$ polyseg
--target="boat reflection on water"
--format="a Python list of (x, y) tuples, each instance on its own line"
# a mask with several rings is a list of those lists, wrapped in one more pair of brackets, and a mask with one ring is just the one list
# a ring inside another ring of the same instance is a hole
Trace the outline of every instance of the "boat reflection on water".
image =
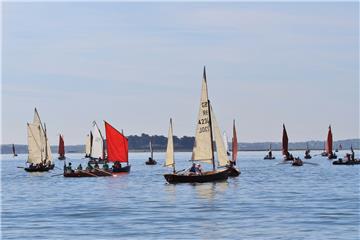
[(226, 181), (221, 181), (219, 182), (215, 182), (196, 184), (192, 184), (192, 185), (196, 192), (198, 197), (202, 199), (205, 199), (212, 200), (224, 192), (225, 192), (228, 187), (228, 182)]

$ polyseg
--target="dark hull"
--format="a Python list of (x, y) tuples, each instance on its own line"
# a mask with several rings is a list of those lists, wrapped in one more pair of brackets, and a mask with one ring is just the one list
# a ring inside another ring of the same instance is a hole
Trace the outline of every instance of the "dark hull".
[(239, 176), (241, 172), (240, 171), (240, 170), (232, 166), (233, 167), (229, 167), (227, 168), (228, 176), (231, 177), (235, 177)]
[(158, 163), (154, 160), (152, 161), (146, 161), (145, 164), (148, 165), (155, 165)]
[(127, 165), (127, 166), (117, 169), (113, 169), (112, 172), (114, 173), (129, 172), (130, 172), (131, 166), (132, 165)]
[(272, 157), (266, 156), (265, 155), (264, 160), (272, 160), (276, 158), (274, 157)]
[(305, 159), (309, 159), (313, 158), (309, 155), (304, 156)]
[(333, 154), (335, 155), (329, 156), (328, 155), (328, 160), (337, 159), (337, 155)]
[(58, 160), (65, 160), (67, 158), (64, 156), (60, 156), (59, 155)]
[(338, 160), (333, 162), (332, 164), (335, 165), (356, 165), (360, 164), (360, 160), (353, 160), (355, 161), (350, 160), (344, 161), (341, 159)]
[(329, 155), (325, 152), (323, 152), (322, 151), (321, 156), (326, 157)]
[(292, 164), (292, 166), (302, 166), (303, 164), (303, 162), (301, 161), (294, 161)]
[(54, 169), (55, 164), (53, 164), (48, 167), (45, 166), (40, 168), (28, 168), (30, 167), (24, 168), (25, 171), (30, 172), (46, 172), (50, 170)]
[(295, 159), (293, 158), (284, 158), (284, 161), (293, 161)]
[(228, 171), (226, 168), (225, 170), (219, 171), (215, 171), (205, 172), (201, 175), (188, 175), (168, 174), (164, 174), (164, 176), (167, 182), (172, 184), (179, 183), (202, 183), (206, 182), (223, 181), (227, 179), (228, 177)]

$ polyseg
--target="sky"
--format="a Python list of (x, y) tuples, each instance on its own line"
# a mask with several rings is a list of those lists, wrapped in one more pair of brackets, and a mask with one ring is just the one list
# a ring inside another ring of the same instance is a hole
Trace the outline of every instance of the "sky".
[(325, 140), (328, 127), (331, 123), (335, 140), (359, 137), (359, 3), (288, 3), (284, 2), (272, 3), (124, 3), (117, 2), (107, 3), (43, 3), (2, 3), (2, 82), (1, 97), (2, 143), (27, 144), (26, 123), (32, 121), (34, 108), (37, 107), (43, 122), (47, 125), (50, 144), (58, 144), (58, 133), (63, 133), (66, 144), (83, 144), (94, 119), (104, 130), (103, 119), (128, 135), (147, 133), (167, 136), (169, 117), (173, 118), (174, 135), (194, 136), (200, 97), (203, 66), (206, 66), (209, 96), (221, 130), (231, 135), (232, 122), (235, 118), (239, 142), (281, 141), (282, 123), (286, 125), (290, 141)]

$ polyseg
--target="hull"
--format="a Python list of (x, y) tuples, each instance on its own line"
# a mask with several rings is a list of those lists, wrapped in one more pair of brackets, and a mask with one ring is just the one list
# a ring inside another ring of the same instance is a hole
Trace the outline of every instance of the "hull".
[(328, 156), (329, 161), (330, 160), (335, 159), (337, 159), (337, 155), (336, 154), (332, 154), (334, 155)]
[(304, 156), (305, 159), (309, 159), (313, 158), (309, 155)]
[(360, 160), (359, 159), (351, 160), (344, 161), (341, 159), (338, 160), (333, 162), (332, 164), (335, 165), (356, 165), (360, 164)]
[(44, 172), (54, 169), (55, 164), (51, 164), (53, 165), (48, 166), (50, 167), (44, 166), (40, 168), (41, 167), (33, 167), (29, 168), (31, 167), (24, 168), (25, 171), (30, 172)]
[(326, 157), (329, 155), (325, 152), (323, 152), (322, 151), (321, 156)]
[(233, 167), (229, 167), (227, 168), (228, 176), (231, 177), (235, 177), (239, 176), (241, 172), (240, 171), (240, 170), (232, 166)]
[(272, 157), (266, 156), (265, 155), (264, 160), (272, 160), (276, 158), (274, 157)]
[(64, 156), (60, 156), (59, 155), (58, 160), (65, 160), (67, 158)]
[(115, 169), (112, 170), (113, 173), (130, 172), (131, 166), (132, 165), (128, 165), (121, 168)]
[(148, 165), (155, 165), (158, 163), (154, 160), (152, 161), (146, 161), (145, 164)]
[(164, 177), (168, 183), (174, 184), (177, 183), (202, 183), (206, 182), (223, 181), (228, 179), (228, 170), (226, 169), (227, 170), (217, 171), (213, 171), (205, 172), (201, 175), (181, 175), (174, 173), (176, 174), (164, 174)]
[(285, 156), (284, 161), (293, 161), (295, 159), (290, 157), (291, 158), (286, 158)]
[(302, 166), (303, 164), (304, 163), (300, 160), (298, 161), (294, 161), (292, 164), (292, 166)]

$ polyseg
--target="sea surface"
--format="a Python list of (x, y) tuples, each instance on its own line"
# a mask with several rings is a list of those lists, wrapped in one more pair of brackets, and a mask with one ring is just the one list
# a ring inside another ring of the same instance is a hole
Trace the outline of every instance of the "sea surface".
[[(314, 157), (301, 167), (294, 167), (289, 164), (282, 164), (280, 160), (280, 152), (274, 152), (276, 160), (262, 160), (266, 152), (239, 152), (238, 165), (241, 170), (241, 176), (223, 182), (196, 184), (183, 184), (171, 185), (166, 183), (163, 174), (172, 170), (162, 167), (165, 153), (155, 153), (154, 157), (160, 164), (148, 167), (144, 164), (150, 153), (130, 153), (131, 172), (117, 177), (77, 178), (65, 178), (61, 175), (62, 171), (63, 161), (55, 161), (59, 169), (46, 173), (28, 173), (19, 167), (25, 166), (26, 155), (20, 155), (15, 158), (10, 155), (1, 155), (1, 239), (149, 239), (308, 239), (347, 239), (351, 240), (359, 239), (360, 213), (359, 185), (360, 165), (352, 166), (333, 166), (329, 160), (320, 156)], [(176, 153), (177, 171), (189, 167), (191, 153)], [(74, 166), (87, 163), (81, 154), (67, 154), (67, 162), (71, 161)], [(293, 152), (294, 156), (303, 156), (303, 152)], [(343, 156), (345, 152), (339, 152), (338, 156)], [(310, 154), (320, 154), (314, 151)]]

